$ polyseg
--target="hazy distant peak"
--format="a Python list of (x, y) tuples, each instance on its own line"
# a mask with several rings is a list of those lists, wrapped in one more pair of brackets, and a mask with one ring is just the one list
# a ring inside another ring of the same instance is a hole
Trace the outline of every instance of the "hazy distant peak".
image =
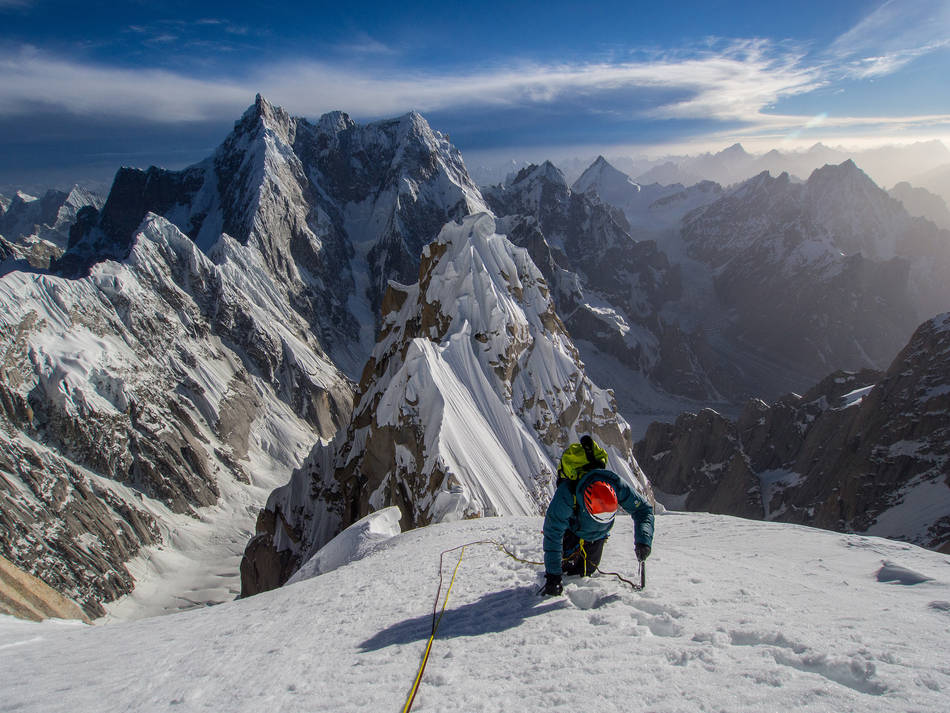
[(868, 184), (876, 188), (878, 187), (873, 181), (853, 160), (849, 158), (839, 164), (827, 164), (813, 171), (807, 182), (810, 185), (822, 183), (829, 183), (839, 184), (846, 181), (852, 184), (858, 183), (863, 184)]
[(718, 155), (722, 157), (751, 157), (751, 154), (748, 153), (740, 143), (735, 143), (720, 152)]
[(640, 186), (627, 175), (613, 166), (603, 156), (599, 156), (574, 183), (572, 190), (577, 193), (585, 193), (594, 190), (606, 200), (610, 200), (607, 194), (613, 194), (620, 190), (624, 192), (639, 192)]

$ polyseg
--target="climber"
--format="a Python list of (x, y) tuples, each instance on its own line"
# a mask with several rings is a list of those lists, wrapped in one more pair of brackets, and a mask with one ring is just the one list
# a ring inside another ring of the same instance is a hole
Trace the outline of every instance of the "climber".
[(548, 596), (562, 593), (562, 574), (588, 576), (597, 569), (619, 505), (632, 515), (635, 525), (635, 554), (640, 563), (650, 556), (654, 529), (653, 506), (615, 473), (607, 469), (607, 453), (588, 436), (564, 450), (558, 470), (559, 477), (555, 493), (545, 515), (543, 534), (543, 544), (546, 579), (542, 592)]

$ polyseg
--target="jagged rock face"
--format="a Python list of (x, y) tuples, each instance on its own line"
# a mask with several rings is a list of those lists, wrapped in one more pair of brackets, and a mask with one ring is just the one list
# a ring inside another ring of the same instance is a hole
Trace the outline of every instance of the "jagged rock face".
[(103, 256), (120, 257), (127, 253), (131, 234), (148, 211), (165, 216), (206, 250), (223, 232), (259, 250), (276, 282), (284, 284), (288, 302), (308, 321), (333, 360), (355, 378), (373, 347), (375, 323), (386, 284), (391, 277), (405, 282), (415, 279), (421, 247), (436, 236), (445, 222), (485, 208), (480, 195), (468, 176), (458, 151), (416, 113), (360, 127), (341, 111), (325, 115), (316, 123), (293, 117), (259, 97), (211, 158), (182, 171), (121, 169), (100, 216), (73, 236), (68, 254), (56, 264), (59, 270), (75, 275)]
[(805, 185), (793, 184), (786, 173), (776, 179), (763, 172), (712, 204), (688, 215), (682, 232), (692, 256), (714, 268), (717, 294), (726, 308), (736, 311), (730, 336), (760, 348), (773, 361), (789, 364), (814, 379), (834, 368), (884, 368), (909, 337), (908, 325), (918, 323), (935, 306), (950, 299), (936, 275), (934, 266), (950, 264), (950, 240), (932, 225), (913, 220), (850, 161), (816, 171)]
[(287, 486), (272, 493), (257, 537), (247, 546), (242, 587), (247, 595), (262, 590), (288, 566), (279, 553), (290, 551), (293, 570), (341, 529), (373, 510), (397, 504), (403, 513), (403, 528), (465, 517), (542, 512), (552, 491), (556, 461), (565, 446), (588, 432), (610, 452), (610, 466), (644, 491), (650, 489), (631, 452), (629, 427), (618, 415), (611, 395), (591, 383), (554, 308), (546, 282), (528, 254), (495, 231), (495, 221), (487, 213), (446, 225), (437, 240), (424, 249), (418, 283), (408, 288), (391, 282), (379, 342), (364, 370), (355, 412), (347, 431), (328, 446), (318, 448)]
[(950, 378), (950, 315), (944, 314), (921, 325), (874, 389), (863, 402), (853, 425), (846, 435), (847, 445), (854, 450), (840, 476), (840, 493), (829, 493), (815, 520), (822, 526), (836, 528), (841, 526), (910, 541), (946, 551), (950, 550)]
[(695, 414), (682, 414), (674, 424), (655, 423), (650, 426), (644, 440), (636, 444), (636, 451), (652, 471), (662, 474), (662, 480), (654, 480), (655, 491), (659, 500), (671, 508), (755, 517), (761, 515), (761, 495), (758, 481), (745, 456), (734, 425), (710, 408)]
[(88, 205), (98, 210), (102, 205), (102, 198), (77, 186), (68, 192), (49, 190), (40, 199), (18, 191), (5, 211), (0, 211), (0, 235), (19, 248), (16, 258), (26, 260), (31, 267), (45, 268), (64, 251), (68, 243), (70, 227), (75, 221), (79, 211)]
[[(736, 423), (711, 412), (683, 415), (675, 424), (653, 424), (635, 448), (636, 458), (648, 466), (659, 497), (678, 507), (799, 523), (836, 530), (881, 535), (947, 551), (950, 546), (950, 347), (950, 315), (945, 314), (923, 324), (884, 374), (872, 371), (834, 373), (803, 396), (788, 395), (771, 406), (751, 400)], [(728, 479), (722, 473), (741, 473), (741, 478)]]
[[(718, 392), (702, 366), (702, 340), (690, 336), (660, 317), (665, 306), (681, 298), (681, 274), (652, 240), (634, 241), (625, 214), (602, 200), (598, 188), (614, 199), (622, 198), (624, 189), (638, 194), (641, 188), (600, 158), (570, 190), (559, 170), (549, 163), (525, 168), (508, 184), (485, 189), (484, 195), (496, 214), (506, 216), (500, 221), (512, 241), (528, 250), (552, 289), (555, 304), (573, 338), (588, 343), (634, 370), (645, 374), (672, 393), (695, 398), (709, 398)], [(672, 187), (662, 195), (674, 196), (683, 187)]]
[(328, 440), (350, 418), (352, 393), (349, 381), (323, 356), (306, 323), (287, 307), (258, 250), (223, 235), (205, 256), (192, 241), (160, 216), (148, 215), (123, 262), (98, 261), (85, 278), (73, 280), (44, 274), (12, 272), (0, 278), (0, 323), (2, 327), (0, 374), (0, 493), (3, 521), (0, 554), (79, 602), (90, 615), (102, 614), (102, 604), (130, 591), (134, 583), (125, 565), (143, 546), (164, 540), (176, 514), (195, 517), (199, 510), (250, 487), (251, 478), (294, 468), (318, 436)]

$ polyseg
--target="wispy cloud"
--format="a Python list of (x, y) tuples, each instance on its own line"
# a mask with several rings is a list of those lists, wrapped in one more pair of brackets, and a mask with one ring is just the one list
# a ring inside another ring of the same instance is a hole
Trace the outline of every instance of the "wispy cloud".
[(380, 116), (414, 109), (433, 111), (473, 106), (506, 107), (548, 105), (582, 96), (596, 106), (598, 97), (609, 97), (623, 105), (624, 97), (652, 91), (658, 96), (655, 106), (635, 109), (630, 117), (703, 118), (751, 121), (768, 105), (785, 96), (809, 91), (821, 85), (821, 79), (814, 71), (798, 66), (797, 56), (778, 53), (765, 43), (742, 43), (689, 58), (669, 57), (640, 62), (544, 65), (527, 63), (487, 71), (458, 74), (438, 74), (392, 70), (349, 69), (318, 62), (275, 64), (256, 69), (246, 79), (198, 79), (162, 70), (121, 69), (71, 61), (28, 48), (0, 57), (0, 113), (8, 115), (33, 111), (38, 104), (56, 105), (67, 111), (81, 114), (104, 113), (166, 121), (212, 117), (219, 111), (233, 116), (236, 101), (243, 105), (258, 91), (298, 114), (315, 115), (340, 107), (358, 116)]
[(33, 6), (36, 2), (36, 0), (0, 0), (0, 10), (7, 9), (18, 9)]
[(361, 32), (348, 42), (336, 45), (334, 49), (342, 54), (372, 56), (394, 56), (399, 54), (398, 50), (386, 44), (381, 42), (365, 33)]
[(137, 42), (148, 45), (163, 45), (178, 43), (188, 48), (205, 47), (220, 51), (231, 49), (231, 43), (248, 36), (251, 32), (248, 27), (235, 24), (228, 20), (215, 18), (202, 18), (194, 21), (174, 20), (158, 20), (152, 23), (128, 25), (123, 32), (134, 37)]
[(892, 74), (921, 56), (950, 47), (950, 4), (945, 0), (915, 0), (911, 2), (888, 0), (868, 15), (853, 28), (839, 36), (830, 46), (827, 53), (846, 75), (859, 79), (873, 78)]

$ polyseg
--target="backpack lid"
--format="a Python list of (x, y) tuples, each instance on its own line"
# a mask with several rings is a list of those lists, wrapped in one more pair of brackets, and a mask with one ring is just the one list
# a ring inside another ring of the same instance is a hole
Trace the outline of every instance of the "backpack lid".
[(572, 444), (565, 449), (561, 457), (558, 471), (560, 476), (572, 481), (576, 481), (586, 472), (593, 469), (607, 467), (608, 453), (602, 448), (589, 436), (585, 435), (581, 438), (581, 442)]

